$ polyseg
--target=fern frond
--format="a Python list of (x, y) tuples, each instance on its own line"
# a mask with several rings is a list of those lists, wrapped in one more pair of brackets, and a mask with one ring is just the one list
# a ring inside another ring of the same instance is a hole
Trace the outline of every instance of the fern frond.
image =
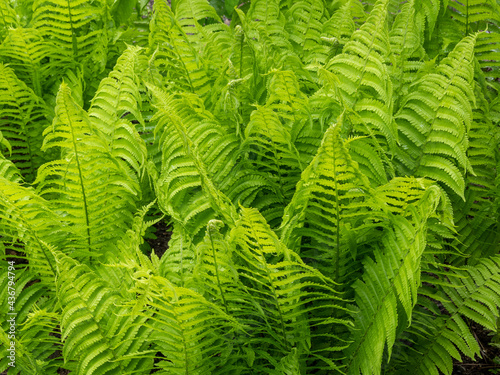
[(415, 8), (415, 0), (405, 3), (401, 8), (401, 12), (397, 15), (390, 32), (391, 51), (393, 52), (395, 61), (391, 73), (395, 85), (394, 89), (396, 106), (398, 109), (397, 99), (405, 96), (409, 89), (409, 86), (415, 81), (415, 73), (421, 64), (416, 59), (422, 59), (425, 54), (425, 50), (423, 49), (421, 39), (425, 32), (419, 27), (423, 27), (422, 22), (417, 22), (417, 16)]
[(54, 62), (50, 60), (42, 64), (42, 60), (52, 56), (53, 51), (43, 37), (39, 30), (32, 28), (16, 28), (9, 30), (7, 35), (0, 47), (0, 56), (2, 56), (2, 60), (15, 70), (17, 76), (31, 88), (38, 96), (42, 96), (42, 85), (51, 80), (50, 75), (55, 73), (55, 67)]
[(472, 118), (472, 109), (470, 98), (474, 97), (471, 85), (473, 78), (473, 68), (472, 63), (475, 37), (468, 37), (463, 39), (439, 66), (436, 73), (429, 73), (418, 82), (415, 90), (407, 95), (401, 109), (395, 117), (398, 125), (401, 146), (396, 155), (401, 164), (400, 174), (413, 174), (423, 177), (429, 177), (443, 183), (459, 196), (463, 198), (465, 184), (463, 174), (467, 171), (471, 171), (470, 163), (467, 158), (466, 153), (468, 146), (467, 132), (469, 131)]
[(145, 130), (145, 123), (141, 111), (141, 94), (145, 89), (140, 81), (139, 76), (147, 65), (146, 57), (142, 53), (141, 48), (130, 46), (119, 58), (113, 71), (101, 81), (88, 112), (93, 125), (107, 136), (112, 155), (125, 161), (135, 170), (136, 174), (140, 176), (146, 159), (146, 146), (132, 122), (138, 122)]
[(323, 28), (323, 24), (325, 21), (325, 13), (323, 1), (319, 0), (313, 1), (300, 1), (294, 2), (287, 12), (287, 28), (289, 32), (289, 37), (296, 47), (297, 53), (306, 64), (314, 61), (323, 63), (327, 60), (328, 48), (321, 44), (320, 39)]
[[(426, 246), (426, 226), (427, 218), (434, 213), (444, 194), (437, 186), (431, 186), (416, 204), (405, 208), (411, 212), (409, 219), (402, 216), (389, 214), (389, 224), (383, 224), (385, 233), (378, 248), (374, 252), (374, 259), (367, 257), (364, 263), (364, 273), (362, 279), (358, 279), (354, 284), (356, 295), (356, 304), (360, 311), (355, 314), (355, 324), (353, 334), (353, 342), (346, 351), (347, 356), (346, 369), (348, 374), (380, 374), (384, 348), (387, 348), (387, 357), (391, 357), (392, 348), (396, 338), (396, 330), (399, 324), (398, 311), (398, 304), (401, 303), (408, 322), (411, 322), (412, 310), (417, 301), (417, 291), (420, 284), (420, 272), (421, 258)], [(405, 197), (405, 201), (410, 197)]]
[(6, 159), (0, 152), (0, 176), (1, 176), (7, 180), (13, 182), (21, 183), (22, 179), (22, 177), (21, 173), (13, 163), (8, 159)]
[[(469, 358), (473, 358), (480, 353), (479, 345), (470, 331), (465, 319), (473, 321), (487, 329), (495, 331), (497, 327), (498, 309), (498, 301), (500, 297), (500, 260), (497, 256), (490, 258), (485, 258), (475, 266), (462, 269), (453, 269), (447, 272), (449, 284), (432, 288), (426, 287), (422, 290), (423, 294), (439, 301), (447, 313), (440, 312), (434, 302), (425, 299), (421, 306), (428, 308), (415, 313), (410, 338), (415, 344), (407, 348), (407, 353), (412, 355), (407, 360), (405, 368), (417, 375), (436, 375), (440, 373), (451, 375), (453, 366), (453, 359), (461, 361), (461, 352)], [(430, 277), (429, 281), (434, 284), (435, 277)]]
[(67, 85), (62, 83), (57, 97), (56, 116), (52, 125), (44, 131), (45, 138), (42, 149), (60, 148), (62, 159), (50, 162), (41, 167), (36, 181), (41, 195), (46, 196), (62, 215), (64, 221), (70, 223), (79, 247), (86, 252), (94, 253), (93, 256), (99, 256), (108, 241), (114, 241), (122, 236), (131, 220), (131, 212), (135, 204), (135, 196), (139, 193), (137, 185), (120, 166), (117, 160), (108, 152), (106, 144), (98, 137), (96, 129), (92, 125), (86, 112), (75, 102)]
[(336, 280), (339, 281), (341, 267), (339, 262), (346, 256), (346, 246), (347, 232), (357, 226), (356, 221), (360, 220), (368, 214), (370, 209), (364, 202), (370, 193), (369, 183), (350, 156), (346, 146), (340, 136), (340, 125), (332, 125), (326, 132), (323, 138), (322, 143), (315, 157), (304, 171), (296, 189), (295, 195), (285, 210), (281, 232), (281, 238), (290, 249), (300, 249), (300, 256), (314, 260), (326, 275), (335, 275)]
[(0, 4), (0, 42), (2, 42), (6, 35), (9, 28), (17, 26), (18, 22), (16, 12), (8, 1), (2, 1)]
[(60, 225), (56, 214), (49, 209), (49, 204), (37, 195), (33, 189), (21, 186), (16, 181), (9, 181), (0, 176), (0, 234), (3, 244), (12, 244), (19, 242), (24, 245), (23, 250), (32, 270), (45, 285), (52, 285), (55, 272), (54, 261), (50, 254), (50, 250), (57, 246), (63, 247), (67, 234)]
[(76, 61), (82, 63), (92, 72), (98, 72), (105, 68), (107, 42), (102, 24), (103, 20), (104, 3), (100, 1), (92, 2), (84, 0), (72, 2), (57, 0), (35, 0), (33, 4), (33, 17), (32, 24), (53, 47), (53, 51), (57, 54), (57, 58), (62, 61), (67, 61), (70, 55), (69, 61)]
[(332, 48), (331, 57), (337, 55), (337, 52), (341, 52), (346, 43), (350, 40), (357, 27), (365, 21), (366, 16), (362, 2), (355, 0), (349, 0), (333, 13), (331, 18), (323, 25), (323, 32), (326, 33), (327, 37), (332, 37), (336, 38), (331, 48)]
[(166, 279), (161, 277), (144, 275), (135, 283), (141, 286), (135, 290), (148, 294), (148, 313), (140, 312), (149, 320), (145, 323), (151, 332), (149, 338), (154, 344), (154, 348), (162, 354), (162, 359), (156, 364), (157, 368), (162, 369), (161, 373), (176, 374), (211, 374), (216, 368), (224, 365), (226, 348), (230, 343), (228, 339), (235, 330), (241, 329), (241, 325), (234, 319), (225, 313), (216, 305), (208, 301), (199, 294), (189, 289), (174, 286)]
[(123, 374), (124, 370), (121, 364), (117, 361), (118, 357), (112, 347), (106, 332), (108, 321), (113, 321), (114, 304), (119, 301), (118, 293), (108, 288), (104, 282), (96, 277), (86, 265), (79, 263), (57, 251), (53, 253), (57, 264), (57, 295), (59, 302), (63, 308), (60, 321), (62, 333), (63, 347), (63, 355), (66, 361), (74, 361), (76, 374)]
[[(269, 355), (264, 357), (284, 358), (292, 351), (297, 350), (297, 362), (304, 366), (309, 353), (331, 353), (341, 350), (338, 339), (330, 332), (322, 337), (321, 328), (327, 326), (331, 331), (349, 325), (348, 321), (334, 316), (336, 312), (341, 311), (343, 302), (332, 281), (316, 269), (305, 264), (296, 253), (286, 247), (278, 238), (257, 210), (242, 208), (240, 220), (230, 234), (230, 241), (236, 245), (235, 262), (239, 276), (252, 298), (252, 304), (256, 307), (255, 316), (246, 323), (266, 336), (261, 342), (256, 336), (254, 350), (262, 356), (263, 347)], [(311, 347), (311, 342), (317, 337), (321, 337), (322, 345)]]
[[(12, 334), (16, 337), (16, 341), (11, 337), (7, 345), (2, 347), (1, 351), (5, 351), (9, 348), (11, 340), (16, 342), (15, 354), (20, 363), (16, 365), (16, 369), (26, 372), (35, 373), (54, 373), (63, 363), (57, 352), (62, 346), (57, 337), (59, 318), (57, 312), (47, 312), (56, 310), (55, 303), (53, 285), (40, 281), (36, 267), (27, 267), (19, 262), (14, 272), (8, 272), (6, 267), (2, 267), (0, 273), (0, 286), (3, 290), (0, 294), (0, 302), (6, 306), (0, 315), (0, 320), (5, 331), (9, 331), (8, 320), (15, 319), (16, 329)], [(8, 304), (8, 297), (15, 298), (15, 304)], [(15, 295), (7, 292), (15, 289)], [(7, 264), (2, 254), (2, 263)], [(4, 359), (9, 354), (5, 353)], [(43, 313), (40, 308), (44, 309)]]
[(178, 0), (173, 8), (176, 19), (179, 25), (186, 35), (190, 43), (196, 49), (210, 70), (220, 69), (224, 66), (229, 53), (228, 48), (230, 44), (231, 36), (229, 32), (229, 28), (220, 18), (213, 7), (204, 0)]
[(380, 136), (384, 138), (376, 141), (383, 144), (384, 152), (393, 151), (397, 137), (396, 129), (393, 123), (391, 110), (392, 102), (392, 85), (390, 81), (385, 79), (388, 73), (385, 63), (390, 53), (390, 45), (386, 19), (388, 0), (379, 0), (365, 23), (352, 35), (351, 39), (345, 46), (341, 54), (334, 57), (327, 65), (327, 69), (336, 74), (340, 80), (339, 90), (341, 94), (341, 102), (344, 108), (350, 108), (358, 114), (359, 118), (353, 117), (352, 121), (357, 125), (353, 130), (354, 135)]
[(154, 118), (158, 120), (158, 130), (162, 132), (161, 139), (163, 158), (161, 174), (156, 186), (160, 204), (165, 212), (184, 226), (189, 226), (189, 232), (195, 235), (203, 228), (212, 217), (214, 211), (226, 219), (228, 223), (234, 222), (237, 216), (235, 208), (224, 192), (227, 188), (236, 187), (233, 182), (239, 179), (238, 175), (228, 177), (235, 164), (237, 148), (237, 138), (232, 134), (226, 134), (222, 128), (208, 111), (204, 109), (200, 99), (193, 95), (188, 95), (177, 98), (151, 86), (150, 88), (157, 102), (156, 107), (158, 111)]
[(487, 24), (493, 20), (500, 20), (500, 16), (498, 13), (498, 3), (493, 0), (469, 0), (465, 2), (454, 1), (448, 2), (448, 12), (451, 17), (459, 23), (463, 36), (467, 36), (472, 33), (485, 30), (487, 29)]
[(6, 138), (13, 149), (9, 157), (16, 165), (27, 181), (31, 182), (35, 179), (38, 168), (46, 161), (41, 149), (43, 139), (42, 134), (45, 129), (49, 124), (48, 119), (48, 111), (43, 101), (30, 89), (21, 81), (16, 76), (12, 69), (0, 63), (0, 132)]

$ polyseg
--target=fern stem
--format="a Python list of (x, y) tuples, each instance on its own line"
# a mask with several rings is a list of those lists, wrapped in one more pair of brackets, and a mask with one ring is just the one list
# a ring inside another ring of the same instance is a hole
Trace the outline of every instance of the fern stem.
[[(337, 176), (336, 163), (334, 159), (333, 164), (334, 177), (335, 187), (335, 193), (336, 213), (337, 217), (336, 220), (337, 224), (336, 233), (336, 241), (335, 262), (335, 282), (339, 283), (340, 267), (339, 268), (340, 252), (340, 208), (338, 192), (338, 181)], [(335, 143), (334, 145), (335, 139), (332, 140), (333, 145), (332, 147), (335, 151)]]
[(465, 35), (466, 37), (469, 33), (469, 2), (470, 1), (466, 0), (466, 30)]
[(210, 228), (208, 232), (211, 244), (214, 262), (214, 266), (217, 280), (218, 287), (223, 303), (225, 311), (229, 316), (229, 314), (228, 308), (222, 288), (220, 279), (218, 266), (216, 253), (213, 239), (212, 234)]
[(77, 40), (75, 32), (73, 25), (72, 15), (71, 10), (71, 4), (70, 0), (67, 0), (68, 8), (68, 14), (71, 28), (72, 36), (72, 44), (74, 59), (76, 59), (78, 48)]
[[(88, 210), (88, 205), (86, 196), (85, 187), (83, 181), (83, 175), (81, 167), (79, 158), (77, 145), (74, 132), (70, 114), (68, 109), (66, 107), (66, 112), (68, 115), (68, 120), (71, 131), (73, 147), (75, 152), (75, 158), (77, 165), (79, 176), (80, 184), (82, 192), (83, 204), (85, 220), (87, 236), (87, 241), (90, 252), (91, 249), (91, 243), (90, 230)], [(65, 102), (65, 108), (67, 105)]]

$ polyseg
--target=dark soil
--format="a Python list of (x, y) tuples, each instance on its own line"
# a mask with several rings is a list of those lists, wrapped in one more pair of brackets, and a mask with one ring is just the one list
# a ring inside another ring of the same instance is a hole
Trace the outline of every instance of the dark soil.
[(468, 358), (464, 358), (463, 362), (455, 362), (453, 371), (453, 375), (483, 375), (500, 374), (500, 347), (491, 344), (492, 335), (481, 326), (474, 323), (472, 323), (470, 327), (474, 336), (479, 343), (481, 350), (481, 354), (482, 358), (476, 358), (476, 362)]
[(160, 259), (168, 248), (168, 244), (170, 240), (172, 232), (172, 228), (165, 223), (163, 219), (154, 225), (155, 230), (157, 231), (153, 234), (157, 237), (155, 239), (147, 238), (146, 241), (153, 250)]

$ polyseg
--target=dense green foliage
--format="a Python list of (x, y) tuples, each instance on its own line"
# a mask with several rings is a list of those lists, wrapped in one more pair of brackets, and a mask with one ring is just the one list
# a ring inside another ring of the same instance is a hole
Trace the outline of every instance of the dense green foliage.
[[(496, 332), (500, 301), (500, 96), (500, 2), (496, 0), (377, 0), (253, 0), (238, 7), (238, 3), (200, 0), (155, 1), (152, 9), (146, 0), (0, 0), (0, 324), (0, 373), (52, 375), (65, 368), (75, 375), (106, 374), (394, 374), (452, 374), (453, 359), (478, 358), (481, 350), (469, 327), (472, 322)], [(16, 260), (16, 368), (8, 364), (8, 260)], [(168, 250), (160, 256), (145, 242), (161, 219), (172, 227)], [(231, 25), (224, 23), (219, 14), (230, 16)]]

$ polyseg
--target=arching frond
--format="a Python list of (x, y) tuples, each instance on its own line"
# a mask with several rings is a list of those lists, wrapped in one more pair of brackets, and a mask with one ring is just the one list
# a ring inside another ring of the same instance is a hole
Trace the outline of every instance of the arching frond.
[[(399, 324), (398, 311), (398, 304), (400, 303), (406, 316), (407, 321), (411, 322), (413, 308), (417, 301), (417, 291), (420, 284), (420, 270), (421, 258), (426, 246), (426, 219), (435, 212), (444, 194), (437, 186), (431, 186), (415, 204), (406, 207), (411, 216), (407, 219), (403, 216), (389, 214), (389, 223), (384, 224), (384, 234), (379, 245), (374, 252), (374, 259), (367, 257), (364, 263), (364, 273), (362, 279), (358, 279), (354, 284), (356, 295), (356, 304), (360, 311), (355, 316), (353, 342), (346, 351), (346, 369), (348, 374), (380, 374), (384, 348), (387, 348), (387, 356), (390, 360), (392, 350), (396, 337), (396, 331)], [(409, 198), (404, 197), (403, 204)]]
[[(497, 327), (498, 307), (498, 301), (500, 297), (500, 281), (499, 277), (500, 259), (496, 256), (491, 258), (485, 258), (477, 265), (461, 269), (451, 270), (447, 272), (448, 283), (440, 283), (435, 287), (425, 286), (421, 292), (440, 302), (445, 311), (440, 311), (434, 302), (424, 297), (420, 305), (426, 309), (420, 309), (415, 312), (413, 325), (409, 330), (411, 334), (409, 338), (415, 344), (406, 348), (408, 357), (402, 357), (405, 362), (405, 368), (418, 375), (437, 375), (441, 373), (451, 375), (453, 367), (453, 359), (461, 360), (462, 353), (471, 359), (480, 354), (480, 348), (476, 340), (470, 331), (466, 319), (481, 325), (487, 329), (495, 331)], [(428, 281), (434, 284), (435, 277), (429, 277)]]
[(328, 48), (322, 44), (320, 39), (325, 19), (324, 13), (325, 13), (323, 1), (318, 0), (312, 1), (300, 1), (294, 2), (287, 12), (287, 28), (289, 32), (290, 40), (295, 44), (297, 53), (305, 63), (316, 61), (324, 63), (326, 61), (328, 53)]
[[(240, 219), (230, 235), (231, 241), (236, 245), (235, 258), (236, 267), (240, 278), (248, 291), (256, 310), (255, 317), (248, 319), (248, 325), (261, 332), (265, 338), (261, 340), (254, 336), (255, 345), (254, 349), (262, 357), (264, 349), (268, 354), (263, 357), (276, 358), (284, 358), (296, 350), (296, 365), (305, 366), (306, 359), (309, 354), (331, 353), (340, 350), (338, 338), (334, 341), (329, 339), (334, 337), (331, 332), (323, 337), (326, 341), (317, 348), (310, 345), (310, 341), (320, 329), (327, 326), (331, 329), (343, 327), (350, 322), (334, 317), (332, 311), (342, 310), (342, 301), (331, 280), (323, 275), (316, 269), (305, 264), (296, 253), (286, 247), (278, 238), (257, 210), (242, 208)], [(254, 369), (260, 369), (259, 363), (254, 363)], [(322, 317), (326, 310), (330, 315)], [(307, 315), (314, 312), (315, 317)], [(259, 372), (266, 373), (262, 368)]]
[(43, 38), (41, 32), (34, 28), (17, 28), (9, 30), (7, 35), (0, 47), (0, 54), (4, 63), (8, 63), (15, 71), (17, 76), (33, 90), (38, 96), (42, 96), (42, 86), (47, 85), (47, 81), (50, 81), (50, 77), (51, 73), (55, 73), (54, 69), (55, 67), (54, 62), (50, 60), (46, 63), (42, 63), (42, 60), (53, 55), (53, 50)]
[(45, 130), (43, 149), (59, 148), (62, 159), (46, 163), (40, 170), (36, 181), (41, 195), (47, 197), (62, 215), (63, 220), (70, 223), (80, 250), (84, 250), (87, 255), (99, 256), (107, 241), (114, 241), (122, 236), (131, 220), (131, 209), (135, 204), (135, 197), (138, 193), (138, 185), (129, 178), (118, 162), (108, 151), (106, 145), (97, 134), (97, 130), (93, 127), (87, 114), (72, 98), (69, 87), (63, 83), (60, 88), (57, 98), (56, 115), (52, 125)]
[(304, 258), (310, 258), (321, 271), (328, 275), (335, 275), (335, 279), (339, 280), (341, 270), (344, 268), (340, 266), (341, 258), (347, 257), (348, 232), (358, 226), (363, 226), (362, 221), (369, 213), (370, 209), (365, 200), (370, 194), (369, 183), (350, 156), (347, 148), (340, 136), (340, 125), (332, 125), (324, 135), (321, 146), (316, 155), (307, 168), (303, 172), (294, 196), (285, 210), (281, 232), (281, 238), (290, 249), (300, 249), (300, 255)]
[(471, 171), (470, 163), (465, 155), (468, 145), (467, 133), (472, 119), (472, 108), (470, 100), (473, 95), (472, 87), (473, 71), (472, 62), (475, 37), (466, 37), (439, 66), (436, 73), (430, 73), (425, 76), (416, 84), (416, 88), (405, 98), (401, 109), (395, 117), (398, 125), (401, 146), (398, 150), (397, 157), (401, 164), (400, 173), (432, 178), (443, 183), (459, 196), (463, 198), (465, 184), (463, 174), (467, 171)]

